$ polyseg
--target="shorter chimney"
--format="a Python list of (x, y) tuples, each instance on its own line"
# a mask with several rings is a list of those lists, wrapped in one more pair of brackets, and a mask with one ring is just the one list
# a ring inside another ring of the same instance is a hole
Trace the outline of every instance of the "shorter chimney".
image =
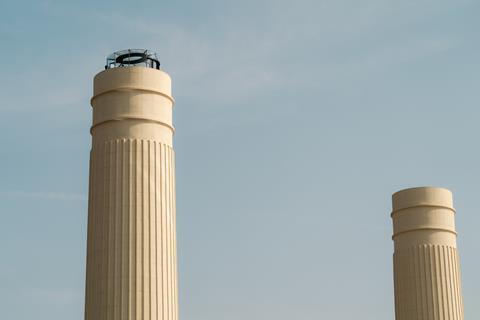
[(452, 201), (452, 194), (448, 189), (429, 187), (419, 187), (400, 191), (392, 195), (393, 209), (391, 216), (393, 220), (394, 262), (395, 310), (396, 320), (435, 320), (439, 319), (464, 320), (460, 275), (459, 257), (457, 250), (455, 224), (455, 212)]

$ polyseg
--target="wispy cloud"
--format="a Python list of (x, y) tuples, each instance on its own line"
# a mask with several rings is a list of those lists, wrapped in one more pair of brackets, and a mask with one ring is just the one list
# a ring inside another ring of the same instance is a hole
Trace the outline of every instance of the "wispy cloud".
[[(400, 68), (405, 64), (448, 49), (455, 44), (451, 35), (444, 35), (434, 31), (430, 34), (413, 34), (410, 27), (424, 20), (426, 10), (447, 10), (452, 4), (442, 3), (432, 6), (432, 0), (421, 4), (411, 1), (396, 3), (377, 0), (359, 4), (355, 1), (336, 1), (318, 2), (305, 0), (293, 5), (287, 1), (263, 1), (255, 5), (256, 10), (252, 12), (225, 11), (220, 14), (210, 16), (208, 23), (199, 24), (197, 28), (168, 17), (160, 19), (115, 8), (108, 11), (97, 10), (92, 6), (42, 1), (43, 14), (58, 19), (67, 19), (71, 25), (94, 26), (104, 32), (89, 36), (89, 51), (78, 48), (69, 52), (65, 66), (75, 61), (71, 68), (79, 67), (83, 70), (71, 70), (78, 80), (65, 81), (55, 91), (42, 89), (45, 99), (49, 104), (61, 107), (67, 104), (85, 102), (90, 92), (90, 73), (94, 72), (93, 61), (101, 68), (102, 58), (113, 50), (123, 49), (120, 45), (134, 46), (138, 45), (159, 51), (160, 58), (175, 79), (174, 93), (178, 98), (195, 101), (192, 105), (202, 107), (223, 106), (233, 101), (240, 103), (272, 89), (291, 92), (303, 88), (319, 88), (331, 87), (331, 91), (342, 90), (343, 78), (362, 77), (373, 69)], [(88, 73), (77, 64), (91, 63), (87, 66)], [(65, 79), (64, 75), (59, 75), (55, 85)], [(44, 70), (38, 70), (39, 77), (43, 78)], [(464, 5), (470, 1), (460, 0)]]
[(38, 199), (55, 200), (80, 201), (86, 201), (87, 199), (86, 195), (77, 193), (73, 193), (51, 192), (37, 192), (15, 191), (0, 191), (0, 197), (17, 198), (25, 198), (23, 199), (30, 198)]
[(78, 304), (82, 300), (83, 296), (82, 292), (69, 289), (42, 289), (33, 288), (29, 289), (25, 289), (21, 294), (30, 301), (35, 301), (43, 303), (41, 304), (54, 305), (65, 305)]

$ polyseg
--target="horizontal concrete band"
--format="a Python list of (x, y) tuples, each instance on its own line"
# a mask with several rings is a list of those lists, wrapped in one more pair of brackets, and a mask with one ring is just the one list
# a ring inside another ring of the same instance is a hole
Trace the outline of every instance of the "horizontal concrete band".
[(403, 211), (411, 209), (420, 207), (435, 208), (446, 209), (452, 211), (453, 214), (457, 213), (456, 212), (456, 210), (452, 207), (440, 205), (437, 205), (429, 203), (421, 203), (417, 204), (414, 204), (410, 206), (400, 208), (393, 211), (392, 211), (390, 216), (393, 217), (395, 214), (400, 213)]
[(175, 132), (175, 128), (171, 125), (167, 123), (160, 121), (146, 118), (136, 117), (122, 117), (118, 118), (115, 118), (106, 120), (93, 124), (90, 129), (90, 133), (93, 134), (93, 130), (99, 126), (108, 123), (120, 121), (141, 121), (158, 124), (165, 127), (169, 128), (172, 132), (173, 133)]
[(122, 91), (141, 91), (147, 93), (156, 94), (162, 96), (166, 98), (172, 102), (172, 108), (175, 104), (175, 101), (173, 97), (163, 92), (156, 90), (151, 89), (147, 89), (144, 87), (127, 86), (123, 86), (121, 87), (117, 87), (108, 89), (95, 94), (94, 95), (91, 99), (90, 102), (91, 106), (94, 107), (94, 100), (98, 97), (105, 94)]
[(456, 236), (457, 236), (457, 232), (453, 230), (444, 228), (436, 227), (418, 227), (420, 228), (409, 229), (400, 231), (396, 233), (392, 236), (392, 239), (394, 239), (398, 236), (403, 234), (408, 233), (419, 231), (438, 231), (450, 233), (455, 235)]

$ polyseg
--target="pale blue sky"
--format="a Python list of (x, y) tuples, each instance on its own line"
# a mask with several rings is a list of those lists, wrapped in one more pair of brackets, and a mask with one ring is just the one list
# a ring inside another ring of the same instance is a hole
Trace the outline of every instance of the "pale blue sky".
[(480, 269), (478, 230), (480, 226), (479, 63), (480, 2), (464, 0), (398, 1), (379, 0), (281, 1), (19, 1), (0, 2), (1, 117), (0, 156), (0, 309), (1, 319), (82, 320), (83, 313), (90, 108), (92, 77), (103, 68), (106, 56), (114, 51), (129, 48), (148, 48), (158, 52), (163, 67), (173, 78), (176, 130), (179, 273), (180, 277), (180, 314), (182, 320), (393, 319), (392, 254), (390, 210), (390, 194), (402, 188), (423, 185), (445, 186), (454, 192), (459, 236), (466, 319), (479, 319)]

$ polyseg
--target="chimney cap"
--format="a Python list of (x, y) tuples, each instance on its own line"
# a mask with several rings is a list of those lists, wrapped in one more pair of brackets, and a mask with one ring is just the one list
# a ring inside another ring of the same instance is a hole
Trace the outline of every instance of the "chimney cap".
[(432, 206), (448, 208), (454, 211), (453, 205), (452, 192), (447, 189), (439, 187), (426, 186), (424, 187), (417, 187), (404, 189), (397, 192), (392, 195), (392, 215), (396, 212), (405, 209), (420, 206)]

